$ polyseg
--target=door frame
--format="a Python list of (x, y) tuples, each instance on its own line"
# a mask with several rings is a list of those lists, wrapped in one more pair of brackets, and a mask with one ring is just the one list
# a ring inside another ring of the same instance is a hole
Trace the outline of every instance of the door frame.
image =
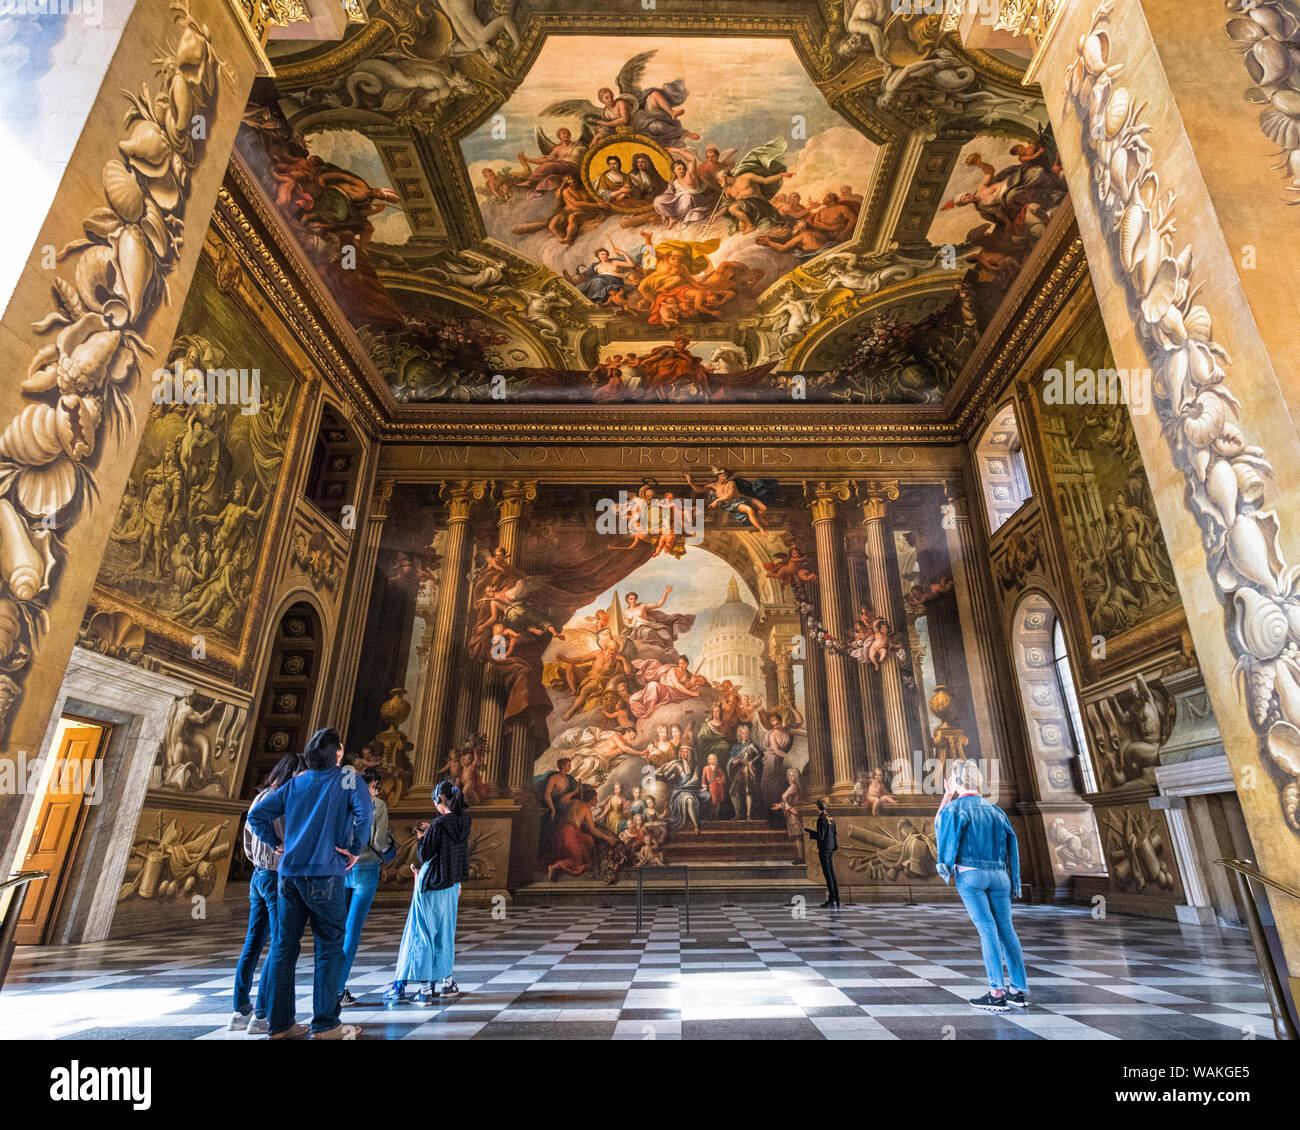
[[(48, 877), (54, 885), (50, 906), (37, 941), (28, 944), (46, 945), (59, 917), (68, 886), (68, 878), (78, 864), (81, 841), (89, 818), (91, 805), (87, 805), (83, 799), (79, 804), (72, 836), (58, 875)], [(97, 728), (99, 737), (92, 760), (100, 763), (100, 788), (104, 788), (104, 760), (115, 724), (66, 712), (58, 716), (57, 722), (64, 722)], [(35, 806), (43, 805), (51, 783), (55, 781), (59, 768), (56, 762), (39, 796), (32, 799)], [(34, 830), (19, 848), (20, 853), (28, 849)], [(57, 757), (58, 750), (52, 752)]]
[[(191, 684), (74, 645), (40, 749), (40, 756), (49, 757), (61, 717), (68, 716), (111, 728), (102, 751), (101, 799), (83, 821), (75, 858), (64, 870), (64, 889), (59, 910), (52, 916), (46, 944), (73, 944), (105, 940), (109, 936), (133, 840), (173, 703), (193, 688)], [(13, 826), (4, 837), (2, 862), (19, 863), (26, 846), (25, 830), (34, 796), (24, 795)]]

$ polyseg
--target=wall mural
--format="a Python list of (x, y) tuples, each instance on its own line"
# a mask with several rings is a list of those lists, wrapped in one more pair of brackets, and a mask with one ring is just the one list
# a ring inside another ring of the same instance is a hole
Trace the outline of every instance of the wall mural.
[(1114, 261), (1127, 289), (1128, 304), (1141, 346), (1157, 373), (1153, 397), (1174, 462), (1188, 481), (1187, 504), (1201, 527), (1211, 579), (1221, 598), (1229, 647), (1237, 657), (1250, 720), (1260, 737), (1262, 760), (1277, 783), (1281, 810), (1291, 832), (1300, 834), (1300, 633), (1294, 625), (1300, 605), (1296, 570), (1283, 560), (1279, 546), (1280, 520), (1276, 512), (1262, 509), (1265, 483), (1272, 470), (1263, 449), (1250, 443), (1240, 421), (1240, 409), (1227, 384), (1229, 356), (1214, 336), (1211, 310), (1194, 302), (1193, 248), (1175, 254), (1172, 238), (1177, 192), (1161, 193), (1155, 146), (1146, 136), (1152, 130), (1121, 79), (1127, 63), (1112, 58), (1111, 3), (1099, 5), (1076, 58), (1063, 76), (1070, 102), (1080, 120), (1083, 151), (1093, 170), (1119, 170), (1093, 179), (1094, 203), (1106, 228)]
[(241, 387), (257, 391), (255, 403), (222, 403), (210, 396), (214, 386), (195, 389), (195, 402), (154, 404), (101, 565), (98, 585), (157, 616), (236, 646), (249, 610), (249, 596), (262, 557), (269, 511), (283, 482), (282, 465), (298, 395), (298, 382), (266, 337), (249, 338), (248, 317), (229, 295), (222, 293), (206, 268), (197, 270), (166, 365), (171, 372), (241, 372)]
[[(678, 861), (805, 859), (801, 805), (809, 804), (810, 718), (825, 714), (824, 689), (809, 702), (807, 650), (877, 672), (897, 667), (915, 748), (926, 748), (936, 726), (975, 753), (969, 687), (946, 552), (938, 547), (938, 487), (909, 488), (908, 527), (895, 532), (908, 554), (897, 579), (900, 626), (864, 606), (840, 639), (822, 624), (822, 578), (813, 563), (810, 499), (824, 510), (831, 495), (802, 483), (735, 476), (717, 468), (601, 487), (511, 482), (397, 486), (384, 528), (364, 640), (367, 676), (358, 686), (348, 733), (353, 744), (373, 743), (376, 765), (397, 748), (430, 764), (422, 772), (457, 781), (475, 804), (502, 797), (508, 769), (516, 788), (532, 787), (544, 814), (537, 841), (527, 846), (537, 879), (614, 881), (626, 866)], [(887, 820), (862, 841), (862, 875), (894, 883), (933, 878), (933, 831), (925, 821), (899, 826), (890, 776), (855, 752), (852, 802), (868, 820)], [(443, 704), (427, 699), (440, 659), (450, 668)], [(499, 516), (522, 513), (511, 547), (503, 546)], [(465, 534), (446, 531), (453, 505), (469, 524)], [(420, 748), (432, 730), (445, 735), (436, 757)], [(844, 482), (835, 497), (849, 515), (853, 493)], [(460, 544), (471, 563), (463, 574), (453, 556)], [(447, 601), (457, 602), (461, 626), (449, 619)], [(922, 536), (920, 513), (937, 529)]]
[[(1069, 559), (1086, 608), (1091, 633), (1112, 637), (1182, 603), (1127, 407), (1122, 404), (1042, 404), (1040, 426), (1045, 458), (1070, 550)], [(1099, 312), (1094, 312), (1062, 347), (1054, 363), (1059, 370), (1072, 361), (1076, 370), (1113, 370), (1115, 365)]]
[(210, 120), (221, 74), (230, 70), (216, 55), (207, 28), (192, 17), (185, 3), (174, 2), (170, 42), (156, 61), (157, 90), (128, 94), (119, 152), (103, 169), (104, 203), (83, 219), (83, 234), (63, 247), (58, 258), (77, 257), (72, 278), (54, 278), (54, 309), (33, 328), (42, 335), (57, 330), (56, 339), (33, 354), (20, 390), (32, 401), (0, 433), (0, 565), (4, 584), (0, 594), (0, 741), (5, 739), (22, 691), (22, 681), (47, 625), (49, 606), (57, 589), (66, 536), (94, 499), (99, 459), (136, 430), (130, 398), (146, 354), (142, 333), (165, 298), (166, 280), (176, 262), (191, 176), (206, 147), (191, 134), (191, 120), (198, 114)]

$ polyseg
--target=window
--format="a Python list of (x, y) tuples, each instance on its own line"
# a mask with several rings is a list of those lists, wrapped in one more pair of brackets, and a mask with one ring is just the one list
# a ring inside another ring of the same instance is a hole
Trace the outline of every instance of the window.
[(1014, 406), (1008, 402), (996, 412), (974, 449), (974, 460), (984, 497), (990, 532), (999, 529), (1033, 494)]
[(1092, 793), (1098, 791), (1098, 787), (1084, 736), (1085, 732), (1083, 721), (1075, 691), (1073, 677), (1063, 630), (1059, 618), (1054, 623), (1053, 638), (1054, 662), (1058, 688), (1062, 699), (1066, 705), (1071, 739), (1083, 780), (1085, 791)]

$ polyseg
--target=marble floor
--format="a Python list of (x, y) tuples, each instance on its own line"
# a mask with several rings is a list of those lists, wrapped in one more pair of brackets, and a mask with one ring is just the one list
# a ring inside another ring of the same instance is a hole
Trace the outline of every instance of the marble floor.
[[(635, 911), (594, 907), (510, 908), (497, 920), (487, 908), (461, 910), (456, 977), (465, 994), (448, 1005), (383, 1007), (379, 997), (391, 977), (405, 913), (377, 908), (368, 923), (349, 987), (362, 1003), (343, 1014), (363, 1026), (363, 1039), (945, 1039), (1064, 1040), (1273, 1038), (1268, 1010), (1247, 932), (1120, 916), (1095, 921), (1087, 910), (1017, 906), (1014, 919), (1026, 953), (1032, 1008), (996, 1016), (977, 1012), (965, 1002), (985, 990), (977, 936), (960, 906), (851, 906), (835, 912), (810, 907), (802, 919), (789, 906), (724, 906), (693, 909), (687, 937), (677, 908), (649, 910), (642, 935), (635, 934)], [(196, 922), (193, 927), (103, 944), (17, 950), (0, 1002), (0, 1039), (255, 1039), (226, 1031), (234, 963), (242, 941), (242, 927)], [(310, 934), (298, 970), (298, 1019), (310, 1018)]]

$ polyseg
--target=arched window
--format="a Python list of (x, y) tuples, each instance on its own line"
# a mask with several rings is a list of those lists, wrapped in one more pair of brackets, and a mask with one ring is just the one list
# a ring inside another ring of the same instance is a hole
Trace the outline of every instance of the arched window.
[(1094, 811), (1082, 795), (1098, 791), (1067, 651), (1065, 632), (1055, 608), (1045, 595), (1032, 591), (1023, 596), (1013, 612), (1013, 658), (1030, 751), (1034, 766), (1035, 800), (1044, 805), (1041, 815), (1058, 884), (1070, 875), (1101, 875), (1107, 873)]
[(1085, 791), (1091, 793), (1099, 791), (1090, 758), (1087, 754), (1084, 724), (1074, 685), (1074, 681), (1063, 629), (1059, 618), (1055, 620), (1053, 636), (1054, 664), (1059, 694), (1067, 709), (1067, 721), (1069, 726), (1071, 742), (1077, 759)]
[(981, 485), (991, 533), (1003, 525), (1033, 494), (1014, 406), (1008, 402), (1000, 408), (976, 445), (974, 451), (974, 460)]

